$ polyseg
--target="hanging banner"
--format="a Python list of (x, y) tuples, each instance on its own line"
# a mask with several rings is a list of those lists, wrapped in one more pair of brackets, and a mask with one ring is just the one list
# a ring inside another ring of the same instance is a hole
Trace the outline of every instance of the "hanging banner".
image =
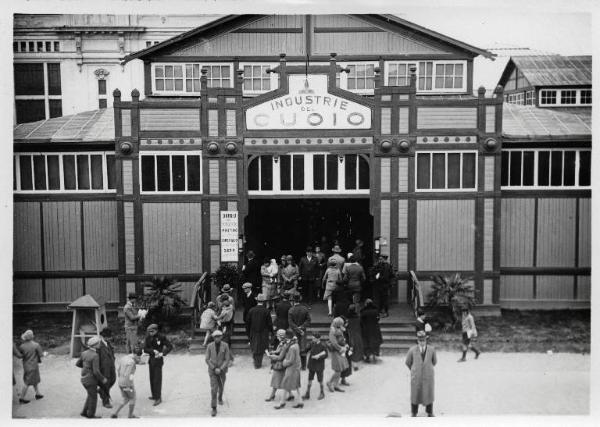
[(295, 129), (371, 129), (371, 108), (357, 103), (328, 93), (327, 88), (327, 75), (289, 75), (289, 93), (285, 95), (250, 108), (246, 112), (246, 126), (248, 130)]
[(220, 234), (221, 262), (238, 262), (238, 211), (220, 211)]

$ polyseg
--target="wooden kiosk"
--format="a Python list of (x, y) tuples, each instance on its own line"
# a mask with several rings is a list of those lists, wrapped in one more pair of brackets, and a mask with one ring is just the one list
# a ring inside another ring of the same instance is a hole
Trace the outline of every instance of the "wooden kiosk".
[(104, 301), (87, 294), (70, 303), (68, 308), (73, 310), (72, 334), (71, 338), (70, 351), (71, 357), (78, 357), (85, 348), (85, 344), (90, 337), (99, 335), (102, 330), (107, 327), (106, 307)]

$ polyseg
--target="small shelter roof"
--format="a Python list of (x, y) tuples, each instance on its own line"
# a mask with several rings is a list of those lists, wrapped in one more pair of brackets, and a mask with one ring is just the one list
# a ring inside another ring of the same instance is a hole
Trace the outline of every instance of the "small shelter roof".
[(88, 294), (82, 296), (71, 303), (68, 307), (72, 309), (75, 308), (98, 308), (104, 306), (105, 302), (100, 298), (95, 298)]

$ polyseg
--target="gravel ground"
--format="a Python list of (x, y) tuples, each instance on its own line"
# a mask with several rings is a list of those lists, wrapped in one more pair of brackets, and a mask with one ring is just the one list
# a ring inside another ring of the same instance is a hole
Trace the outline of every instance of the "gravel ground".
[[(555, 353), (483, 353), (479, 360), (473, 360), (470, 353), (468, 363), (457, 363), (458, 353), (438, 352), (438, 364), (436, 368), (436, 398), (434, 409), (437, 416), (464, 415), (517, 415), (521, 414), (566, 415), (584, 415), (589, 413), (590, 379), (590, 355)], [(228, 373), (223, 406), (219, 407), (219, 417), (262, 416), (266, 417), (323, 416), (352, 414), (383, 417), (393, 413), (404, 416), (409, 415), (409, 373), (404, 364), (404, 355), (386, 356), (376, 365), (362, 365), (349, 379), (350, 384), (345, 393), (326, 393), (326, 399), (317, 402), (318, 384), (313, 382), (311, 401), (305, 402), (305, 409), (293, 409), (289, 403), (283, 410), (275, 411), (273, 402), (263, 401), (269, 393), (269, 368), (253, 369), (250, 356), (238, 356)], [(138, 397), (136, 414), (144, 418), (181, 416), (204, 417), (210, 414), (210, 393), (207, 371), (203, 355), (175, 354), (167, 357), (163, 371), (163, 405), (151, 407), (147, 365), (139, 366), (135, 378)], [(13, 418), (78, 417), (85, 399), (85, 392), (79, 381), (80, 370), (74, 366), (75, 360), (68, 357), (49, 355), (41, 366), (41, 390), (45, 398), (20, 406), (13, 388)], [(14, 361), (14, 368), (19, 389), (21, 386), (22, 371), (19, 361)], [(110, 416), (110, 410), (99, 406), (97, 414), (105, 418)], [(111, 390), (115, 402), (121, 401), (120, 393), (117, 386)], [(307, 380), (307, 372), (302, 372), (303, 393)], [(331, 374), (327, 360), (325, 373), (327, 379)], [(28, 397), (33, 398), (33, 391), (30, 387)], [(126, 416), (127, 407), (120, 414)]]

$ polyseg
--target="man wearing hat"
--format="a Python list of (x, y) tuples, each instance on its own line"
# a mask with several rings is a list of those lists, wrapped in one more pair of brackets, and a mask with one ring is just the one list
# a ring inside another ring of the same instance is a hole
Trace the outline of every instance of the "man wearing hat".
[(304, 305), (300, 305), (301, 295), (297, 292), (292, 295), (292, 306), (288, 313), (288, 319), (289, 327), (294, 333), (298, 340), (300, 349), (301, 363), (301, 370), (306, 370), (307, 339), (306, 334), (311, 322), (310, 314), (308, 308)]
[(235, 310), (234, 298), (231, 296), (233, 289), (229, 284), (224, 284), (222, 288), (221, 289), (221, 293), (217, 298), (217, 307), (219, 311), (220, 311), (223, 305), (223, 300), (226, 296), (228, 300), (229, 300), (230, 304), (233, 308), (234, 312)]
[(243, 320), (245, 324), (245, 328), (248, 339), (250, 336), (248, 330), (248, 326), (247, 319), (248, 313), (252, 307), (256, 306), (257, 302), (256, 303), (256, 298), (253, 292), (253, 285), (249, 282), (245, 282), (242, 286), (243, 293), (241, 297), (243, 308)]
[(226, 374), (230, 357), (228, 344), (222, 341), (222, 331), (216, 330), (212, 333), (213, 341), (207, 345), (205, 360), (208, 366), (208, 370), (211, 390), (211, 406), (212, 410), (211, 415), (214, 417), (217, 413), (217, 403), (223, 406), (223, 396), (224, 386), (226, 378)]
[(262, 361), (265, 350), (268, 349), (270, 336), (273, 331), (272, 319), (269, 311), (264, 305), (266, 299), (262, 293), (257, 296), (257, 305), (249, 310), (248, 315), (248, 320), (247, 324), (249, 337), (252, 351), (255, 369), (258, 369), (262, 367)]
[(166, 336), (158, 332), (158, 325), (152, 324), (147, 327), (147, 335), (145, 339), (144, 352), (149, 354), (149, 372), (150, 386), (152, 395), (149, 399), (154, 400), (153, 406), (157, 406), (162, 402), (161, 398), (162, 384), (162, 369), (164, 362), (164, 358), (172, 349), (172, 345), (166, 337)]
[(328, 260), (328, 264), (330, 260), (331, 261), (335, 261), (336, 267), (341, 272), (343, 266), (345, 262), (345, 259), (339, 254), (343, 251), (342, 250), (339, 245), (336, 244), (332, 249), (333, 254)]
[(261, 264), (255, 257), (254, 251), (250, 250), (247, 253), (247, 261), (242, 268), (242, 281), (251, 283), (255, 296), (260, 292), (262, 280), (261, 273), (260, 274)]
[(304, 298), (307, 304), (311, 304), (316, 297), (316, 293), (319, 287), (317, 281), (320, 280), (319, 274), (320, 270), (318, 258), (314, 255), (312, 246), (307, 246), (306, 251), (306, 256), (302, 257), (299, 264), (299, 279)]
[(100, 344), (97, 351), (98, 356), (99, 356), (100, 370), (103, 376), (107, 378), (107, 383), (99, 385), (99, 393), (104, 407), (108, 408), (112, 408), (111, 402), (110, 391), (111, 387), (116, 383), (116, 372), (114, 348), (108, 339), (112, 336), (111, 330), (108, 328), (104, 328), (100, 333)]
[(82, 352), (76, 364), (77, 367), (81, 368), (81, 382), (87, 393), (87, 397), (82, 411), (81, 416), (88, 418), (100, 418), (95, 415), (97, 404), (98, 385), (107, 384), (107, 380), (100, 371), (99, 357), (97, 351), (101, 342), (99, 336), (92, 336), (87, 343), (88, 349)]
[(424, 405), (428, 416), (433, 418), (434, 386), (434, 367), (437, 362), (436, 352), (434, 347), (427, 344), (427, 336), (424, 330), (416, 333), (417, 339), (417, 345), (410, 348), (407, 354), (405, 362), (411, 373), (411, 414), (413, 417), (417, 415), (419, 405)]
[(131, 353), (138, 343), (137, 340), (138, 325), (141, 318), (138, 312), (138, 308), (133, 307), (137, 300), (137, 295), (134, 293), (128, 293), (128, 300), (123, 309), (124, 315), (125, 330), (126, 342), (126, 352)]
[(379, 309), (383, 318), (389, 316), (389, 295), (391, 283), (394, 276), (393, 268), (387, 260), (389, 255), (383, 254), (379, 254), (377, 264), (372, 268), (371, 279), (373, 286), (373, 295), (375, 304)]

